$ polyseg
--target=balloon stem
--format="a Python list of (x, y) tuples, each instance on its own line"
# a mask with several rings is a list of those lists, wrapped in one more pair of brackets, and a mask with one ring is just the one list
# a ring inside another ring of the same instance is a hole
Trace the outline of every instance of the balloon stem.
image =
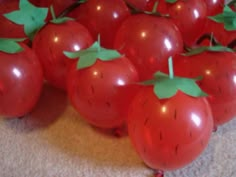
[(169, 57), (168, 61), (169, 71), (169, 75), (170, 79), (173, 79), (174, 77), (173, 65), (173, 61), (172, 57)]
[(50, 10), (52, 17), (52, 19), (55, 20), (56, 18), (56, 17), (53, 5), (50, 6)]
[(99, 33), (98, 36), (98, 41), (97, 39), (98, 45), (98, 52), (102, 51), (101, 50), (101, 38)]

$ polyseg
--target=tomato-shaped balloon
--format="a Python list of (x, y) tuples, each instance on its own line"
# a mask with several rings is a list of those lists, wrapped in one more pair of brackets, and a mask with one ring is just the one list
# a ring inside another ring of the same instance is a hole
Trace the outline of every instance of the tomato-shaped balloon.
[(45, 26), (38, 32), (33, 40), (33, 48), (40, 60), (43, 66), (45, 79), (49, 81), (53, 85), (58, 88), (62, 89), (66, 89), (66, 81), (68, 70), (71, 65), (73, 61), (68, 59), (63, 53), (63, 51), (78, 51), (85, 48), (89, 47), (93, 42), (93, 40), (88, 30), (84, 26), (73, 20), (70, 20), (63, 23), (57, 24), (49, 23)]
[(138, 76), (137, 72), (134, 67), (128, 59), (124, 57), (121, 58), (105, 62), (103, 61), (97, 60), (95, 64), (87, 68), (81, 69), (78, 70), (75, 66), (72, 68), (68, 76), (68, 93), (72, 104), (75, 108), (82, 116), (84, 119), (94, 126), (102, 128), (116, 128), (124, 124), (125, 120), (125, 108), (126, 110), (128, 105), (130, 96), (126, 90), (129, 84), (133, 83), (138, 81)]
[(21, 46), (24, 50), (18, 53), (12, 54), (6, 53), (0, 51), (0, 111), (0, 116), (9, 118), (16, 117), (21, 117), (30, 112), (37, 102), (41, 93), (41, 89), (43, 84), (43, 75), (42, 68), (38, 59), (33, 51), (27, 46), (22, 44)]
[(123, 0), (114, 0), (110, 1), (106, 0), (90, 0), (82, 4), (69, 15), (70, 16), (77, 19), (80, 23), (87, 27), (88, 29), (91, 33), (95, 41), (96, 40), (97, 40), (99, 34), (101, 37), (101, 45), (106, 48), (113, 48), (113, 46), (115, 34), (118, 28), (123, 21), (123, 20), (127, 18), (130, 14), (128, 7), (126, 5)]
[(201, 97), (197, 98), (191, 97), (180, 91), (177, 92), (173, 97), (166, 99), (159, 99), (153, 92), (153, 86), (146, 86), (141, 88), (131, 102), (128, 117), (128, 130), (130, 138), (136, 150), (145, 163), (151, 168), (164, 171), (169, 170), (174, 170), (186, 166), (198, 157), (204, 150), (208, 144), (213, 128), (213, 121), (210, 107), (206, 99)]
[(217, 126), (227, 122), (235, 117), (236, 113), (236, 93), (235, 95), (236, 89), (236, 57), (235, 53), (231, 52), (204, 52), (198, 55), (188, 56), (176, 56), (174, 59), (174, 68), (175, 74), (180, 76), (189, 77), (203, 76), (203, 79), (199, 81), (199, 84), (204, 91), (209, 94), (208, 100), (212, 110), (214, 121), (215, 126)]
[(180, 33), (176, 26), (169, 20), (165, 18), (157, 17), (144, 14), (138, 14), (130, 17), (125, 20), (120, 27), (117, 32), (114, 45), (116, 49), (120, 51), (120, 53), (124, 54), (128, 57), (138, 70), (141, 80), (150, 79), (155, 72), (162, 69), (167, 67), (168, 63), (167, 61), (169, 56), (173, 56), (182, 52), (183, 50), (183, 41)]

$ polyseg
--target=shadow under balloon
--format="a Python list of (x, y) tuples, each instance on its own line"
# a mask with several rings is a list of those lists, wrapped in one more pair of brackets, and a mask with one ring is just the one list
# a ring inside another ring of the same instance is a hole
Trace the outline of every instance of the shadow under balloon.
[(57, 121), (64, 112), (68, 104), (67, 96), (65, 92), (54, 87), (46, 83), (45, 83), (42, 89), (42, 92), (40, 97), (36, 105), (31, 112), (23, 117), (14, 119), (8, 119), (6, 120), (6, 124), (10, 127), (14, 129), (18, 132), (28, 132), (37, 129), (45, 128)]

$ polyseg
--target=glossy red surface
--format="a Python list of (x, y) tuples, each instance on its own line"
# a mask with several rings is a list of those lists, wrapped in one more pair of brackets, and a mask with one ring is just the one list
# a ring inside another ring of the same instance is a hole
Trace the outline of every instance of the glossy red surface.
[(169, 56), (173, 56), (182, 52), (183, 50), (183, 41), (180, 33), (176, 26), (169, 20), (165, 18), (156, 17), (143, 14), (135, 15), (128, 18), (123, 22), (116, 35), (115, 44), (115, 48), (119, 50), (121, 53), (126, 55), (136, 67), (139, 73), (141, 80), (150, 79), (155, 72), (162, 69), (167, 67), (168, 61)]
[(204, 0), (207, 6), (207, 16), (210, 16), (218, 14), (222, 12), (225, 2), (224, 0)]
[(21, 45), (24, 47), (24, 51), (16, 54), (8, 54), (0, 51), (0, 100), (0, 116), (7, 117), (20, 117), (30, 112), (37, 102), (41, 93), (41, 90), (43, 82), (43, 77), (42, 68), (37, 57), (31, 49), (24, 45)]
[[(157, 11), (163, 14), (168, 14), (170, 15), (170, 19), (176, 24), (180, 31), (182, 35), (184, 42), (189, 46), (193, 45), (195, 41), (199, 38), (200, 35), (202, 30), (205, 26), (207, 15), (207, 8), (205, 3), (204, 0), (190, 0), (188, 1), (184, 0), (180, 0), (175, 3), (167, 3), (163, 0), (159, 1), (158, 0), (158, 4)], [(152, 10), (153, 6), (157, 0), (151, 0), (148, 6), (148, 10)]]
[(203, 76), (202, 80), (198, 81), (199, 85), (205, 92), (209, 94), (208, 100), (212, 109), (214, 120), (215, 127), (227, 122), (234, 118), (236, 114), (236, 93), (235, 95), (236, 89), (236, 57), (235, 53), (227, 52), (206, 52), (201, 54), (189, 57), (179, 56), (174, 59), (174, 70), (176, 75), (180, 76), (191, 77), (191, 78), (199, 76)]
[(80, 23), (87, 27), (91, 33), (95, 41), (96, 40), (97, 40), (99, 34), (100, 34), (101, 40), (101, 45), (106, 48), (113, 48), (113, 46), (115, 34), (118, 28), (123, 21), (123, 20), (127, 18), (130, 14), (128, 7), (126, 5), (123, 0), (90, 0), (85, 3), (80, 5), (78, 8), (71, 12), (70, 16), (77, 19)]
[(208, 144), (213, 127), (213, 121), (210, 107), (205, 98), (193, 98), (179, 91), (175, 96), (168, 99), (159, 100), (153, 93), (153, 86), (146, 86), (140, 90), (132, 101), (131, 104), (128, 116), (128, 132), (135, 149), (146, 164), (153, 169), (166, 171), (167, 170), (173, 170), (184, 167), (189, 164), (199, 156), (204, 150)]
[(78, 51), (85, 48), (89, 47), (93, 42), (92, 38), (90, 34), (86, 28), (77, 22), (71, 20), (61, 24), (57, 24), (49, 23), (43, 28), (38, 33), (33, 40), (33, 48), (40, 60), (43, 66), (45, 79), (49, 81), (53, 85), (58, 88), (66, 89), (66, 83), (68, 70), (73, 62), (77, 60), (71, 60), (66, 57), (63, 53), (63, 51)]
[(95, 64), (91, 67), (79, 70), (74, 66), (71, 71), (69, 75), (68, 84), (68, 93), (72, 104), (75, 108), (82, 116), (88, 122), (97, 127), (104, 128), (116, 128), (122, 125), (125, 121), (125, 115), (133, 90), (127, 91), (129, 89), (128, 85), (138, 81), (138, 75), (133, 65), (129, 62), (127, 58), (123, 58), (105, 62), (97, 60)]

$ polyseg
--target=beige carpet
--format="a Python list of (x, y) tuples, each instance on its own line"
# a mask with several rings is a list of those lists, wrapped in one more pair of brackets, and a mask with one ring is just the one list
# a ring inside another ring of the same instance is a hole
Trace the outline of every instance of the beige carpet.
[[(69, 105), (65, 94), (51, 87), (46, 85), (41, 98), (36, 108), (31, 114), (20, 120), (16, 119), (7, 120), (5, 119), (0, 119), (0, 177), (152, 177), (152, 171), (145, 166), (134, 150), (127, 136), (120, 138), (116, 138), (93, 128), (83, 121), (77, 112)], [(166, 173), (166, 177), (236, 177), (236, 119), (224, 126), (220, 127), (217, 133), (213, 134), (210, 144), (203, 154), (195, 161), (185, 168), (180, 170)]]

